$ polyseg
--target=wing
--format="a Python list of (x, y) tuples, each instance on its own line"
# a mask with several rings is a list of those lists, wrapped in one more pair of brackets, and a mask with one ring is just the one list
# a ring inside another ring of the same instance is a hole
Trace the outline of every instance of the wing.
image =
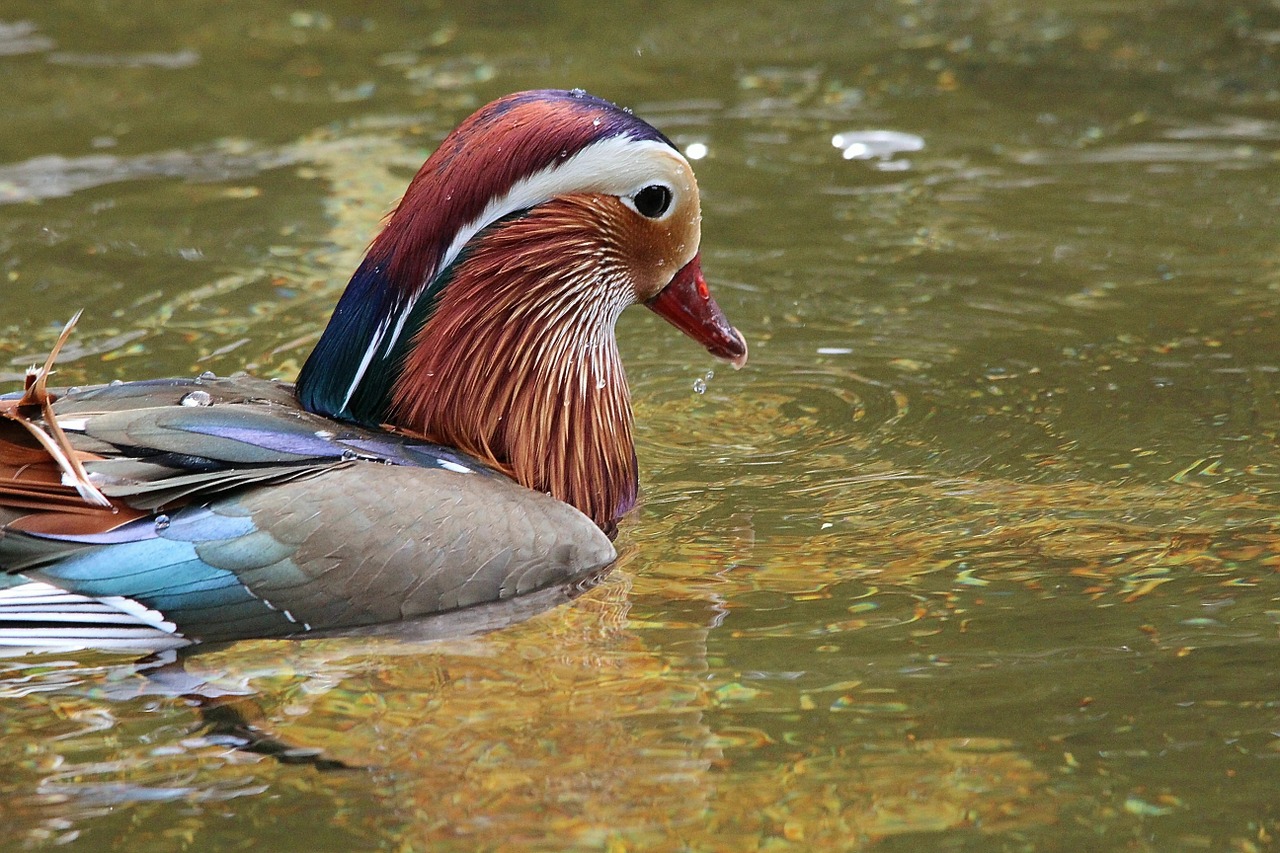
[(467, 607), (587, 578), (614, 560), (613, 547), (596, 526), (571, 507), (528, 489), (454, 451), (398, 434), (342, 425), (301, 410), (288, 386), (245, 377), (225, 379), (171, 380), (108, 386), (66, 395), (54, 407), (57, 420), (92, 482), (111, 503), (107, 508), (87, 505), (27, 429), (0, 419), (0, 567), (21, 577), (0, 591), (0, 643), (15, 641), (159, 648), (188, 642), (285, 635), (376, 624)]

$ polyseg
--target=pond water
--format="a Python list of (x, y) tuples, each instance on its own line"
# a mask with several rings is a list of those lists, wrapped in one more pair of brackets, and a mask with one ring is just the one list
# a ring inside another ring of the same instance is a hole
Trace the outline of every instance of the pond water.
[(644, 311), (624, 317), (618, 332), (635, 399), (644, 505), (622, 528), (618, 568), (586, 596), (493, 633), (455, 638), (246, 642), (191, 657), (184, 671), (145, 675), (127, 655), (62, 654), (0, 659), (0, 833), (6, 848), (408, 850), (1267, 850), (1280, 835), (1280, 448), (1280, 8), (1265, 0), (644, 3), (172, 3), (0, 1), (0, 380), (16, 384), (77, 307), (86, 310), (58, 372), (64, 384), (242, 369), (292, 379), (384, 212), (434, 145), (477, 105), (518, 88), (577, 86), (634, 108), (694, 156), (704, 199), (703, 265), (722, 306), (752, 344), (748, 368), (729, 372)]

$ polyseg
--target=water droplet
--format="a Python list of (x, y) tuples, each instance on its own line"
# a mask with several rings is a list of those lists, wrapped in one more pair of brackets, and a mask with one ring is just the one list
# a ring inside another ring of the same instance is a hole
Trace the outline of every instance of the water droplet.
[(155, 517), (154, 521), (155, 529), (158, 531), (162, 531), (168, 529), (171, 523), (168, 515), (160, 514)]
[(218, 378), (215, 372), (211, 371), (205, 371), (200, 374), (198, 378), (206, 381), (215, 380)]
[(695, 393), (700, 394), (698, 395), (704, 394), (707, 389), (706, 382), (701, 378), (696, 378), (693, 382), (692, 386)]
[(357, 452), (351, 449), (345, 449), (342, 451), (341, 458), (345, 461), (355, 461), (358, 457)]
[(579, 88), (574, 88), (570, 90), (570, 95), (575, 98), (581, 98), (585, 97), (587, 93), (583, 89)]
[(715, 374), (713, 369), (708, 369), (705, 374), (704, 379), (709, 383), (714, 377)]
[(119, 379), (115, 379), (108, 384), (112, 387), (116, 387), (120, 386), (124, 384), (123, 380)]
[(205, 407), (210, 406), (214, 403), (211, 396), (207, 391), (199, 390), (189, 392), (180, 399), (180, 405), (190, 407)]
[(601, 123), (601, 122), (599, 118), (596, 118), (592, 120), (593, 127), (599, 127)]
[(606, 388), (606, 381), (604, 377), (599, 377), (596, 382), (596, 386), (597, 390)]
[(67, 389), (66, 394), (71, 395), (77, 394), (82, 390), (80, 386), (72, 386)]
[(334, 437), (335, 433), (329, 430), (322, 429), (314, 432), (315, 437), (323, 439), (330, 439)]

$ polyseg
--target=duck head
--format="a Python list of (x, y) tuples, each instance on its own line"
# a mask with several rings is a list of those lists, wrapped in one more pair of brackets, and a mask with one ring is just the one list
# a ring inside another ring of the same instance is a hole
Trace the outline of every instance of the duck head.
[(480, 109), (450, 134), (417, 173), (352, 279), (298, 380), (299, 400), (312, 412), (363, 423), (391, 425), (460, 449), (508, 473), (522, 484), (576, 506), (609, 533), (636, 500), (637, 476), (629, 393), (613, 333), (618, 315), (631, 304), (643, 303), (712, 352), (740, 368), (748, 356), (745, 340), (728, 322), (708, 291), (699, 260), (701, 205), (691, 166), (674, 145), (652, 126), (612, 104), (577, 91), (540, 90), (509, 95)]

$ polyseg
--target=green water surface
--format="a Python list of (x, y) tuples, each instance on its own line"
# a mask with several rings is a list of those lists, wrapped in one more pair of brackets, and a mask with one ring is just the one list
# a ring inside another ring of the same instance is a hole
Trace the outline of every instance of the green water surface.
[[(0, 847), (102, 850), (1071, 850), (1273, 850), (1280, 835), (1280, 449), (1280, 6), (1265, 0), (851, 0), (847, 2), (188, 2), (0, 0), (0, 379), (12, 390), (76, 308), (86, 310), (58, 370), (65, 385), (245, 369), (292, 379), (378, 223), (427, 154), (461, 118), (495, 96), (527, 87), (580, 87), (633, 108), (692, 154), (703, 192), (703, 264), (720, 304), (752, 344), (748, 368), (730, 371), (642, 310), (617, 329), (634, 396), (644, 505), (623, 526), (618, 569), (585, 597), (493, 634), (429, 642), (354, 639), (243, 643), (197, 656), (169, 680), (140, 676), (132, 657), (82, 653), (0, 659)], [(900, 151), (858, 149), (868, 131), (896, 131)], [(249, 737), (284, 759), (237, 747)]]

